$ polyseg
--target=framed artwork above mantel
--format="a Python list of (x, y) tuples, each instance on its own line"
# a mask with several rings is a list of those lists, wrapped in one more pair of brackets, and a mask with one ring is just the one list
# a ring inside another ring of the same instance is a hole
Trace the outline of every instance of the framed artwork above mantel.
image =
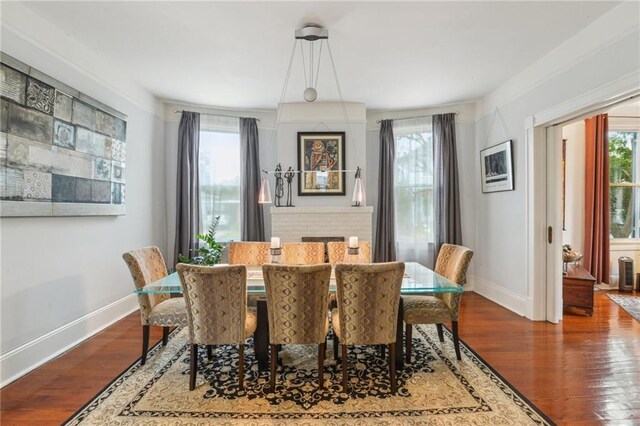
[(299, 172), (298, 177), (298, 196), (317, 196), (346, 195), (345, 184), (345, 171), (346, 167), (345, 154), (345, 132), (298, 132), (297, 163)]

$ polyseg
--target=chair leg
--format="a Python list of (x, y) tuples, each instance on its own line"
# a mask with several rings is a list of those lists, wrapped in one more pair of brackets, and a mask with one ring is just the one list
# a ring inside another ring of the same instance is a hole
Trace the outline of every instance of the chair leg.
[(162, 328), (163, 329), (162, 346), (166, 346), (168, 342), (170, 327), (166, 326)]
[(413, 324), (405, 323), (405, 345), (406, 351), (405, 358), (407, 363), (411, 363), (412, 347), (412, 332), (413, 328), (412, 325)]
[(244, 343), (240, 343), (239, 346), (239, 388), (240, 390), (244, 390)]
[(193, 391), (195, 388), (197, 369), (197, 362), (198, 344), (191, 344), (190, 365), (190, 374), (189, 391)]
[(459, 340), (458, 329), (458, 321), (452, 321), (452, 330), (454, 346), (457, 360), (461, 360), (461, 356)]
[(323, 389), (324, 385), (324, 377), (323, 372), (324, 366), (324, 362), (326, 347), (326, 343), (321, 343), (318, 348), (318, 387), (319, 389)]
[(443, 325), (439, 323), (440, 324), (436, 324), (439, 340), (440, 342), (444, 342), (444, 336), (443, 329)]
[(348, 392), (348, 381), (347, 362), (347, 357), (348, 359), (347, 350), (347, 346), (346, 344), (342, 344), (342, 359), (343, 381), (343, 392)]
[(391, 383), (391, 393), (395, 395), (397, 390), (396, 373), (395, 350), (396, 342), (389, 344), (389, 354), (390, 352), (389, 361), (390, 381)]
[(143, 332), (142, 343), (142, 348), (141, 365), (145, 365), (147, 357), (148, 351), (149, 342), (150, 326), (148, 325), (143, 325), (142, 328)]
[(208, 345), (206, 346), (207, 352), (207, 357), (209, 361), (212, 361), (213, 357), (213, 345)]
[(336, 335), (334, 331), (333, 338), (333, 357), (336, 362), (338, 362), (338, 349), (339, 343), (337, 335)]
[(277, 345), (273, 344), (270, 344), (271, 351), (270, 362), (270, 391), (271, 393), (275, 392), (276, 375), (277, 357)]

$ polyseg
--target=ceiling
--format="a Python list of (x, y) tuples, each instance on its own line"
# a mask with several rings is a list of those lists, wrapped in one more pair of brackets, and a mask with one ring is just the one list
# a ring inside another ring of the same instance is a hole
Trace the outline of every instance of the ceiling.
[[(27, 6), (94, 52), (116, 65), (121, 65), (129, 76), (159, 98), (203, 105), (237, 108), (274, 108), (280, 97), (294, 40), (293, 31), (308, 22), (326, 26), (345, 101), (365, 102), (370, 109), (395, 109), (437, 105), (477, 99), (491, 91), (618, 4), (614, 2), (581, 2), (224, 2), (27, 2)], [(318, 100), (326, 101), (339, 99), (325, 46), (319, 75)], [(300, 52), (296, 55), (285, 101), (301, 101), (304, 84)]]

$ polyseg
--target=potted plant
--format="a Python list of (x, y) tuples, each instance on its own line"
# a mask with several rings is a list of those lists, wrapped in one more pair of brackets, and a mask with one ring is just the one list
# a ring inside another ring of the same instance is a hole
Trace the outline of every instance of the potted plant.
[(196, 249), (191, 250), (196, 253), (196, 256), (189, 258), (179, 254), (178, 259), (180, 263), (185, 263), (210, 266), (220, 263), (222, 252), (226, 246), (216, 241), (215, 236), (220, 219), (220, 216), (216, 216), (211, 226), (206, 234), (197, 234), (196, 237), (205, 244)]

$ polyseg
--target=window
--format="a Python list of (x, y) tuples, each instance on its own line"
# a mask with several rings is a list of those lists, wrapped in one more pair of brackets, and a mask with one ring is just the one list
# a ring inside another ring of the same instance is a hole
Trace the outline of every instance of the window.
[(397, 246), (397, 257), (402, 260), (419, 262), (429, 266), (433, 266), (434, 218), (433, 185), (433, 145), (430, 119), (422, 119), (394, 120), (395, 152), (394, 176), (395, 194), (395, 226)]
[(199, 173), (201, 216), (201, 230), (206, 232), (216, 216), (220, 216), (216, 239), (220, 241), (240, 240), (240, 143), (238, 119), (201, 115), (199, 158)]
[(610, 186), (610, 233), (613, 238), (640, 238), (640, 153), (638, 148), (639, 131), (609, 131)]

